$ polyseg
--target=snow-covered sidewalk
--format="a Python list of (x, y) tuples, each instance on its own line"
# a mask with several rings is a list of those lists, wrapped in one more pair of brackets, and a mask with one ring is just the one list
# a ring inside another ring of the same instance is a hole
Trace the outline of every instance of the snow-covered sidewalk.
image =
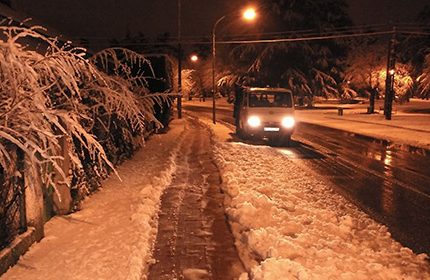
[(70, 215), (55, 217), (48, 222), (45, 227), (45, 238), (39, 243), (34, 244), (15, 266), (2, 275), (0, 279), (32, 280), (69, 279), (140, 279), (147, 271), (151, 257), (152, 244), (156, 234), (159, 203), (159, 199), (164, 187), (168, 185), (175, 170), (174, 158), (182, 138), (184, 127), (183, 121), (173, 121), (167, 134), (153, 135), (142, 149), (136, 153), (132, 159), (125, 162), (117, 169), (123, 181), (120, 181), (113, 175), (102, 183), (103, 188), (84, 201), (82, 210)]
[(231, 131), (219, 124), (215, 125), (207, 124), (212, 126), (217, 139), (215, 154), (221, 172), (225, 191), (229, 197), (226, 202), (226, 211), (230, 219), (238, 247), (251, 279), (394, 279), (430, 279), (430, 267), (426, 254), (417, 255), (392, 239), (386, 227), (377, 223), (330, 188), (330, 184), (324, 181), (298, 161), (290, 159), (274, 148), (230, 142)]

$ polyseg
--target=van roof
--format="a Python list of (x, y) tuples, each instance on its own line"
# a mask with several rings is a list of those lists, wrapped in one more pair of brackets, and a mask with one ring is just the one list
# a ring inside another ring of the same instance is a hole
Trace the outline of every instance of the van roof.
[(284, 88), (280, 88), (262, 87), (248, 87), (250, 88), (246, 88), (250, 91), (259, 91), (276, 92), (280, 92), (291, 93), (291, 90)]

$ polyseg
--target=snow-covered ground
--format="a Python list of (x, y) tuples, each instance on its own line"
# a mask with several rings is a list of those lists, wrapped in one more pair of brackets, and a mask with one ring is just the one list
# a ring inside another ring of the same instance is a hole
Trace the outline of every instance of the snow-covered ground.
[[(299, 159), (290, 159), (283, 154), (285, 150), (262, 146), (255, 146), (231, 141), (231, 129), (219, 123), (214, 125), (200, 117), (213, 131), (216, 160), (221, 172), (226, 198), (226, 211), (231, 223), (241, 257), (249, 271), (248, 275), (242, 275), (241, 279), (339, 279), (430, 279), (430, 266), (426, 254), (417, 255), (392, 239), (386, 227), (375, 222), (331, 189), (330, 185), (300, 163)], [(175, 170), (175, 157), (182, 133), (185, 128), (183, 121), (174, 121), (168, 134), (155, 135), (135, 157), (117, 168), (124, 181), (111, 177), (103, 183), (103, 188), (83, 203), (83, 210), (68, 216), (55, 218), (47, 224), (46, 237), (39, 243), (33, 245), (28, 253), (20, 259), (19, 263), (0, 278), (7, 279), (139, 279), (141, 273), (146, 274), (151, 260), (151, 250), (157, 228), (157, 214), (160, 196)]]
[(45, 238), (39, 243), (34, 244), (26, 254), (20, 258), (20, 262), (2, 275), (0, 279), (33, 280), (38, 279), (43, 280), (74, 279), (78, 280), (113, 279), (142, 279), (141, 275), (147, 273), (148, 265), (151, 261), (151, 252), (157, 229), (158, 212), (161, 195), (164, 189), (170, 182), (175, 169), (174, 161), (184, 128), (183, 121), (173, 121), (168, 134), (153, 135), (143, 148), (130, 160), (126, 161), (117, 169), (122, 181), (113, 175), (102, 183), (103, 188), (83, 202), (82, 210), (71, 215), (55, 217), (45, 225)]
[[(430, 149), (430, 100), (412, 99), (409, 103), (399, 104), (395, 103), (393, 106), (392, 120), (386, 120), (383, 114), (383, 110), (379, 110), (383, 104), (383, 100), (378, 100), (375, 106), (375, 110), (376, 114), (366, 114), (368, 104), (335, 104), (332, 102), (327, 104), (321, 103), (315, 104), (315, 109), (309, 110), (296, 110), (295, 114), (298, 121), (307, 122), (321, 125), (390, 141), (400, 145), (405, 144), (423, 148)], [(197, 100), (185, 101), (184, 104), (190, 104), (195, 106), (212, 107), (212, 102), (209, 98), (204, 103)], [(226, 108), (232, 110), (233, 105), (228, 103), (224, 98), (216, 100), (216, 108)], [(338, 107), (344, 108), (342, 117), (338, 115)]]
[(231, 131), (219, 124), (213, 125), (207, 121), (212, 128), (217, 139), (215, 147), (216, 160), (221, 172), (224, 190), (227, 195), (226, 204), (226, 211), (230, 220), (240, 254), (249, 272), (250, 279), (278, 280), (283, 279), (430, 279), (430, 267), (428, 256), (424, 254), (417, 255), (392, 239), (386, 227), (377, 223), (330, 188), (330, 183), (324, 181), (298, 161), (290, 159), (284, 155), (285, 150), (262, 146), (254, 146), (230, 141)]
[[(366, 114), (366, 108), (360, 107), (353, 107), (344, 110), (344, 114), (339, 116), (336, 109), (318, 110), (296, 110), (296, 116), (299, 121), (312, 123), (352, 132), (380, 139), (384, 139), (399, 145), (404, 144), (421, 148), (430, 149), (430, 114), (416, 113), (410, 113), (399, 111), (392, 115), (392, 120), (386, 120), (382, 111), (378, 114)], [(430, 111), (430, 103), (425, 101), (420, 101), (427, 105)]]

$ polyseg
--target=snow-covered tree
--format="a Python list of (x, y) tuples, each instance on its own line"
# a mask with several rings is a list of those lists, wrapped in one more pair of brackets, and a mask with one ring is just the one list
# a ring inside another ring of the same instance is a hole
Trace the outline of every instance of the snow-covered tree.
[(386, 66), (387, 52), (387, 48), (386, 44), (382, 44), (370, 39), (359, 39), (350, 42), (350, 50), (347, 59), (347, 65), (345, 78), (356, 88), (360, 91), (364, 91), (368, 95), (370, 95), (372, 91), (378, 92), (382, 85), (380, 84), (379, 73)]
[(427, 100), (430, 96), (430, 54), (426, 56), (426, 60), (425, 67), (424, 67), (422, 75), (421, 75), (418, 77), (418, 81), (420, 86), (420, 96), (423, 98), (427, 98)]
[[(205, 96), (211, 96), (212, 88), (212, 63), (211, 59), (204, 60), (204, 59), (199, 62), (200, 64), (199, 68), (197, 72), (200, 82), (201, 80), (202, 94)], [(219, 69), (217, 73), (216, 82), (221, 77), (220, 74)]]
[(349, 50), (346, 62), (347, 66), (345, 72), (345, 79), (355, 91), (363, 96), (369, 97), (370, 113), (374, 113), (375, 100), (379, 95), (385, 82), (379, 79), (379, 73), (386, 65), (387, 54), (386, 45), (382, 44), (373, 38), (360, 38), (356, 39), (352, 39), (349, 44)]
[(430, 5), (426, 5), (419, 13), (416, 20), (417, 24), (416, 27), (416, 31), (420, 31), (424, 34), (418, 37), (416, 34), (408, 35), (408, 34), (400, 40), (400, 44), (398, 48), (399, 52), (399, 59), (401, 63), (410, 64), (411, 66), (410, 75), (414, 81), (413, 88), (411, 95), (421, 96), (426, 95), (420, 88), (422, 89), (422, 85), (417, 81), (423, 78), (419, 78), (426, 70), (426, 57), (430, 52), (430, 36), (425, 34), (430, 32)]
[[(252, 72), (262, 85), (281, 86), (291, 88), (296, 96), (303, 97), (321, 96), (328, 97), (339, 96), (339, 90), (340, 84), (343, 80), (342, 58), (345, 54), (346, 49), (340, 42), (332, 40), (328, 41), (311, 42), (307, 41), (299, 42), (290, 42), (266, 44), (257, 46), (237, 46), (232, 52), (242, 65), (248, 61), (248, 72)], [(304, 30), (311, 30), (316, 33), (329, 31), (337, 27), (350, 25), (351, 23), (346, 11), (347, 6), (343, 0), (320, 1), (311, 0), (301, 1), (286, 1), (272, 0), (268, 5), (270, 15), (278, 21), (278, 26), (282, 26), (278, 31), (282, 31), (290, 37), (300, 37)]]
[[(28, 178), (27, 182), (37, 182), (40, 176), (44, 186), (53, 189), (60, 199), (59, 186), (75, 186), (82, 193), (87, 193), (92, 187), (88, 185), (90, 180), (94, 180), (96, 185), (107, 170), (115, 170), (111, 160), (116, 160), (106, 141), (109, 137), (114, 146), (129, 145), (132, 150), (143, 141), (143, 135), (150, 122), (156, 122), (153, 110), (154, 104), (164, 99), (156, 94), (149, 95), (145, 89), (144, 77), (132, 74), (138, 64), (146, 62), (143, 57), (124, 51), (121, 57), (130, 60), (131, 64), (118, 59), (109, 51), (97, 55), (91, 60), (86, 59), (87, 55), (84, 49), (59, 44), (57, 40), (45, 37), (40, 27), (24, 28), (26, 27), (1, 26), (0, 31), (4, 39), (0, 40), (0, 169), (3, 177), (11, 178), (16, 174), (15, 161), (15, 153), (20, 152), (24, 154), (25, 164), (24, 174)], [(35, 51), (23, 43), (33, 40), (46, 47)], [(113, 71), (99, 71), (109, 64), (113, 65)]]
[[(402, 101), (407, 99), (408, 92), (410, 91), (413, 84), (413, 80), (410, 75), (410, 71), (411, 67), (408, 65), (400, 63), (396, 63), (396, 68), (394, 74), (394, 92), (396, 99)], [(379, 85), (379, 92), (384, 98), (386, 87), (385, 89), (386, 73), (386, 67), (382, 67), (376, 70), (372, 73), (375, 79), (375, 83)]]
[[(84, 80), (93, 80), (97, 72), (83, 57), (83, 51), (78, 49), (67, 50), (67, 46), (58, 47), (55, 41), (44, 37), (37, 32), (37, 28), (28, 29), (19, 27), (0, 27), (3, 34), (7, 37), (6, 41), (0, 41), (1, 80), (0, 91), (1, 98), (0, 131), (0, 163), (3, 169), (7, 171), (5, 175), (9, 175), (8, 167), (12, 158), (8, 147), (12, 145), (23, 151), (27, 158), (32, 176), (37, 177), (39, 166), (48, 164), (66, 180), (68, 176), (61, 167), (60, 163), (64, 155), (61, 150), (60, 137), (66, 137), (70, 143), (75, 139), (85, 147), (92, 159), (100, 164), (104, 162), (112, 166), (107, 159), (104, 151), (98, 141), (81, 125), (80, 120), (85, 119), (80, 101), (82, 98), (79, 83)], [(49, 45), (47, 52), (42, 54), (30, 50), (18, 42), (29, 37), (43, 41)], [(72, 148), (67, 152), (73, 164), (77, 168), (82, 165)], [(52, 178), (53, 174), (48, 172), (42, 177), (44, 184), (56, 186)]]
[(182, 93), (184, 97), (185, 98), (190, 100), (194, 97), (198, 97), (201, 95), (202, 89), (200, 78), (197, 71), (193, 69), (185, 69), (183, 70), (182, 71)]
[(230, 72), (223, 72), (225, 73), (221, 73), (221, 77), (219, 78), (217, 82), (217, 86), (219, 90), (223, 96), (227, 96), (229, 101), (233, 100), (234, 96), (234, 87), (236, 82), (240, 79), (240, 75)]
[[(387, 53), (388, 51), (387, 40), (379, 40), (375, 38), (359, 38), (351, 41), (350, 48), (347, 59), (347, 66), (345, 78), (356, 91), (362, 95), (370, 97), (370, 109), (373, 112), (375, 98), (382, 97), (385, 95), (386, 72), (387, 62)], [(411, 76), (411, 66), (402, 62), (398, 57), (395, 69), (394, 78), (394, 89), (396, 100), (407, 100), (413, 84), (413, 80)]]

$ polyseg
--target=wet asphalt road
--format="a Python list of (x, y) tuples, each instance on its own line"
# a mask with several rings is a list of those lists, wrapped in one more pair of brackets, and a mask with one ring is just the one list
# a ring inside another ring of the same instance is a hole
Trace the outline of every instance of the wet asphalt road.
[[(305, 123), (299, 123), (290, 147), (276, 147), (284, 154), (294, 160), (299, 160), (332, 182), (336, 189), (347, 198), (376, 220), (386, 225), (394, 238), (417, 253), (425, 252), (430, 255), (430, 155), (422, 151), (395, 145), (386, 142), (333, 129)], [(233, 124), (232, 111), (224, 109), (217, 109), (217, 120), (228, 123)], [(202, 114), (210, 114), (212, 109), (186, 105), (184, 109)], [(250, 144), (262, 144), (257, 141)]]

